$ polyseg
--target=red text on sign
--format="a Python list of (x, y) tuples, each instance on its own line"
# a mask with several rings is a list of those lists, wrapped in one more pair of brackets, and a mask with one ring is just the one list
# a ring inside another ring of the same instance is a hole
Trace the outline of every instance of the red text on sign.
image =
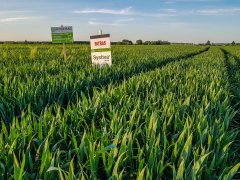
[(95, 46), (101, 46), (106, 45), (106, 41), (97, 41), (96, 43), (95, 41)]

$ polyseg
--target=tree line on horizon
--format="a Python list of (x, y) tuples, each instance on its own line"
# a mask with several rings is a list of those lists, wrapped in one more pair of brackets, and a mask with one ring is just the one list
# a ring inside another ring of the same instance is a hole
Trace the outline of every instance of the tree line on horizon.
[[(166, 41), (159, 40), (155, 41), (147, 41), (143, 42), (140, 38), (139, 40), (137, 40), (135, 44), (137, 45), (167, 45), (171, 44), (170, 42)], [(117, 42), (118, 45), (133, 45), (134, 43), (130, 40), (124, 39), (120, 42)]]
[[(121, 40), (123, 41), (115, 42), (111, 42), (112, 44), (119, 45), (162, 45), (179, 44), (191, 44), (193, 45), (195, 43), (172, 43), (168, 41), (159, 40), (155, 41), (144, 41), (140, 39), (133, 43), (133, 41), (126, 39)], [(0, 41), (0, 44), (52, 44), (52, 42), (50, 41), (30, 41), (24, 40), (26, 41)], [(230, 43), (213, 43), (209, 40), (205, 43), (198, 43), (198, 45), (209, 45), (207, 46), (216, 45), (240, 45), (240, 43), (235, 43), (237, 42), (233, 41)], [(91, 42), (89, 41), (74, 41), (74, 44), (88, 44)]]

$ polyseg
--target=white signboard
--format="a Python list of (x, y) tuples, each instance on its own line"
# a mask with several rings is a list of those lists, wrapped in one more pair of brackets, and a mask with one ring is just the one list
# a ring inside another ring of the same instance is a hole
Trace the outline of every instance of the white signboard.
[(108, 51), (104, 52), (92, 52), (91, 54), (92, 58), (92, 62), (93, 64), (106, 65), (106, 64), (111, 66), (112, 64), (112, 62), (111, 51)]
[[(110, 51), (111, 45), (110, 38), (110, 34), (103, 34), (105, 35), (101, 35), (91, 36), (90, 38), (90, 42), (92, 51), (91, 55), (92, 59), (92, 63), (94, 64), (103, 65), (107, 65), (111, 66), (112, 65), (112, 61), (111, 50)], [(105, 49), (107, 50), (103, 52), (103, 49)], [(96, 51), (98, 50), (101, 50), (101, 52)]]

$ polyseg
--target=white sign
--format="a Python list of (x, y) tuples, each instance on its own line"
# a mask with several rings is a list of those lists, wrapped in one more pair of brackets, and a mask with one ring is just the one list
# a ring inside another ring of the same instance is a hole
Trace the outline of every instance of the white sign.
[[(110, 38), (110, 34), (103, 34), (105, 35), (101, 35), (91, 36), (90, 38), (90, 42), (92, 51), (91, 55), (93, 64), (106, 65), (106, 64), (110, 66), (112, 65), (112, 61), (111, 50), (110, 51), (111, 45)], [(106, 49), (106, 51), (102, 52), (98, 52), (99, 49)]]
[(108, 51), (104, 52), (93, 52), (91, 53), (92, 59), (92, 63), (94, 64), (105, 65), (107, 64), (111, 66), (112, 64), (112, 62), (111, 51)]
[(110, 35), (108, 34), (104, 35), (91, 36), (90, 39), (91, 49), (93, 50), (98, 49), (111, 48)]

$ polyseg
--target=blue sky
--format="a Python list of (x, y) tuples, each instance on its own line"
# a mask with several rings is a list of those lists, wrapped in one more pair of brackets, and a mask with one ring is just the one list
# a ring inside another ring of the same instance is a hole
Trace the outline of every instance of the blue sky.
[(189, 42), (200, 43), (209, 40), (212, 42), (231, 42), (234, 40), (240, 43), (240, 0), (148, 0), (150, 1), (142, 0), (0, 0), (0, 41), (9, 40), (51, 40), (50, 26), (70, 25), (74, 28), (74, 40), (89, 40), (89, 36), (96, 34), (100, 28), (106, 33), (110, 33), (112, 41), (120, 41), (123, 39), (128, 39), (134, 41), (138, 39), (147, 40), (167, 40), (173, 42)]

